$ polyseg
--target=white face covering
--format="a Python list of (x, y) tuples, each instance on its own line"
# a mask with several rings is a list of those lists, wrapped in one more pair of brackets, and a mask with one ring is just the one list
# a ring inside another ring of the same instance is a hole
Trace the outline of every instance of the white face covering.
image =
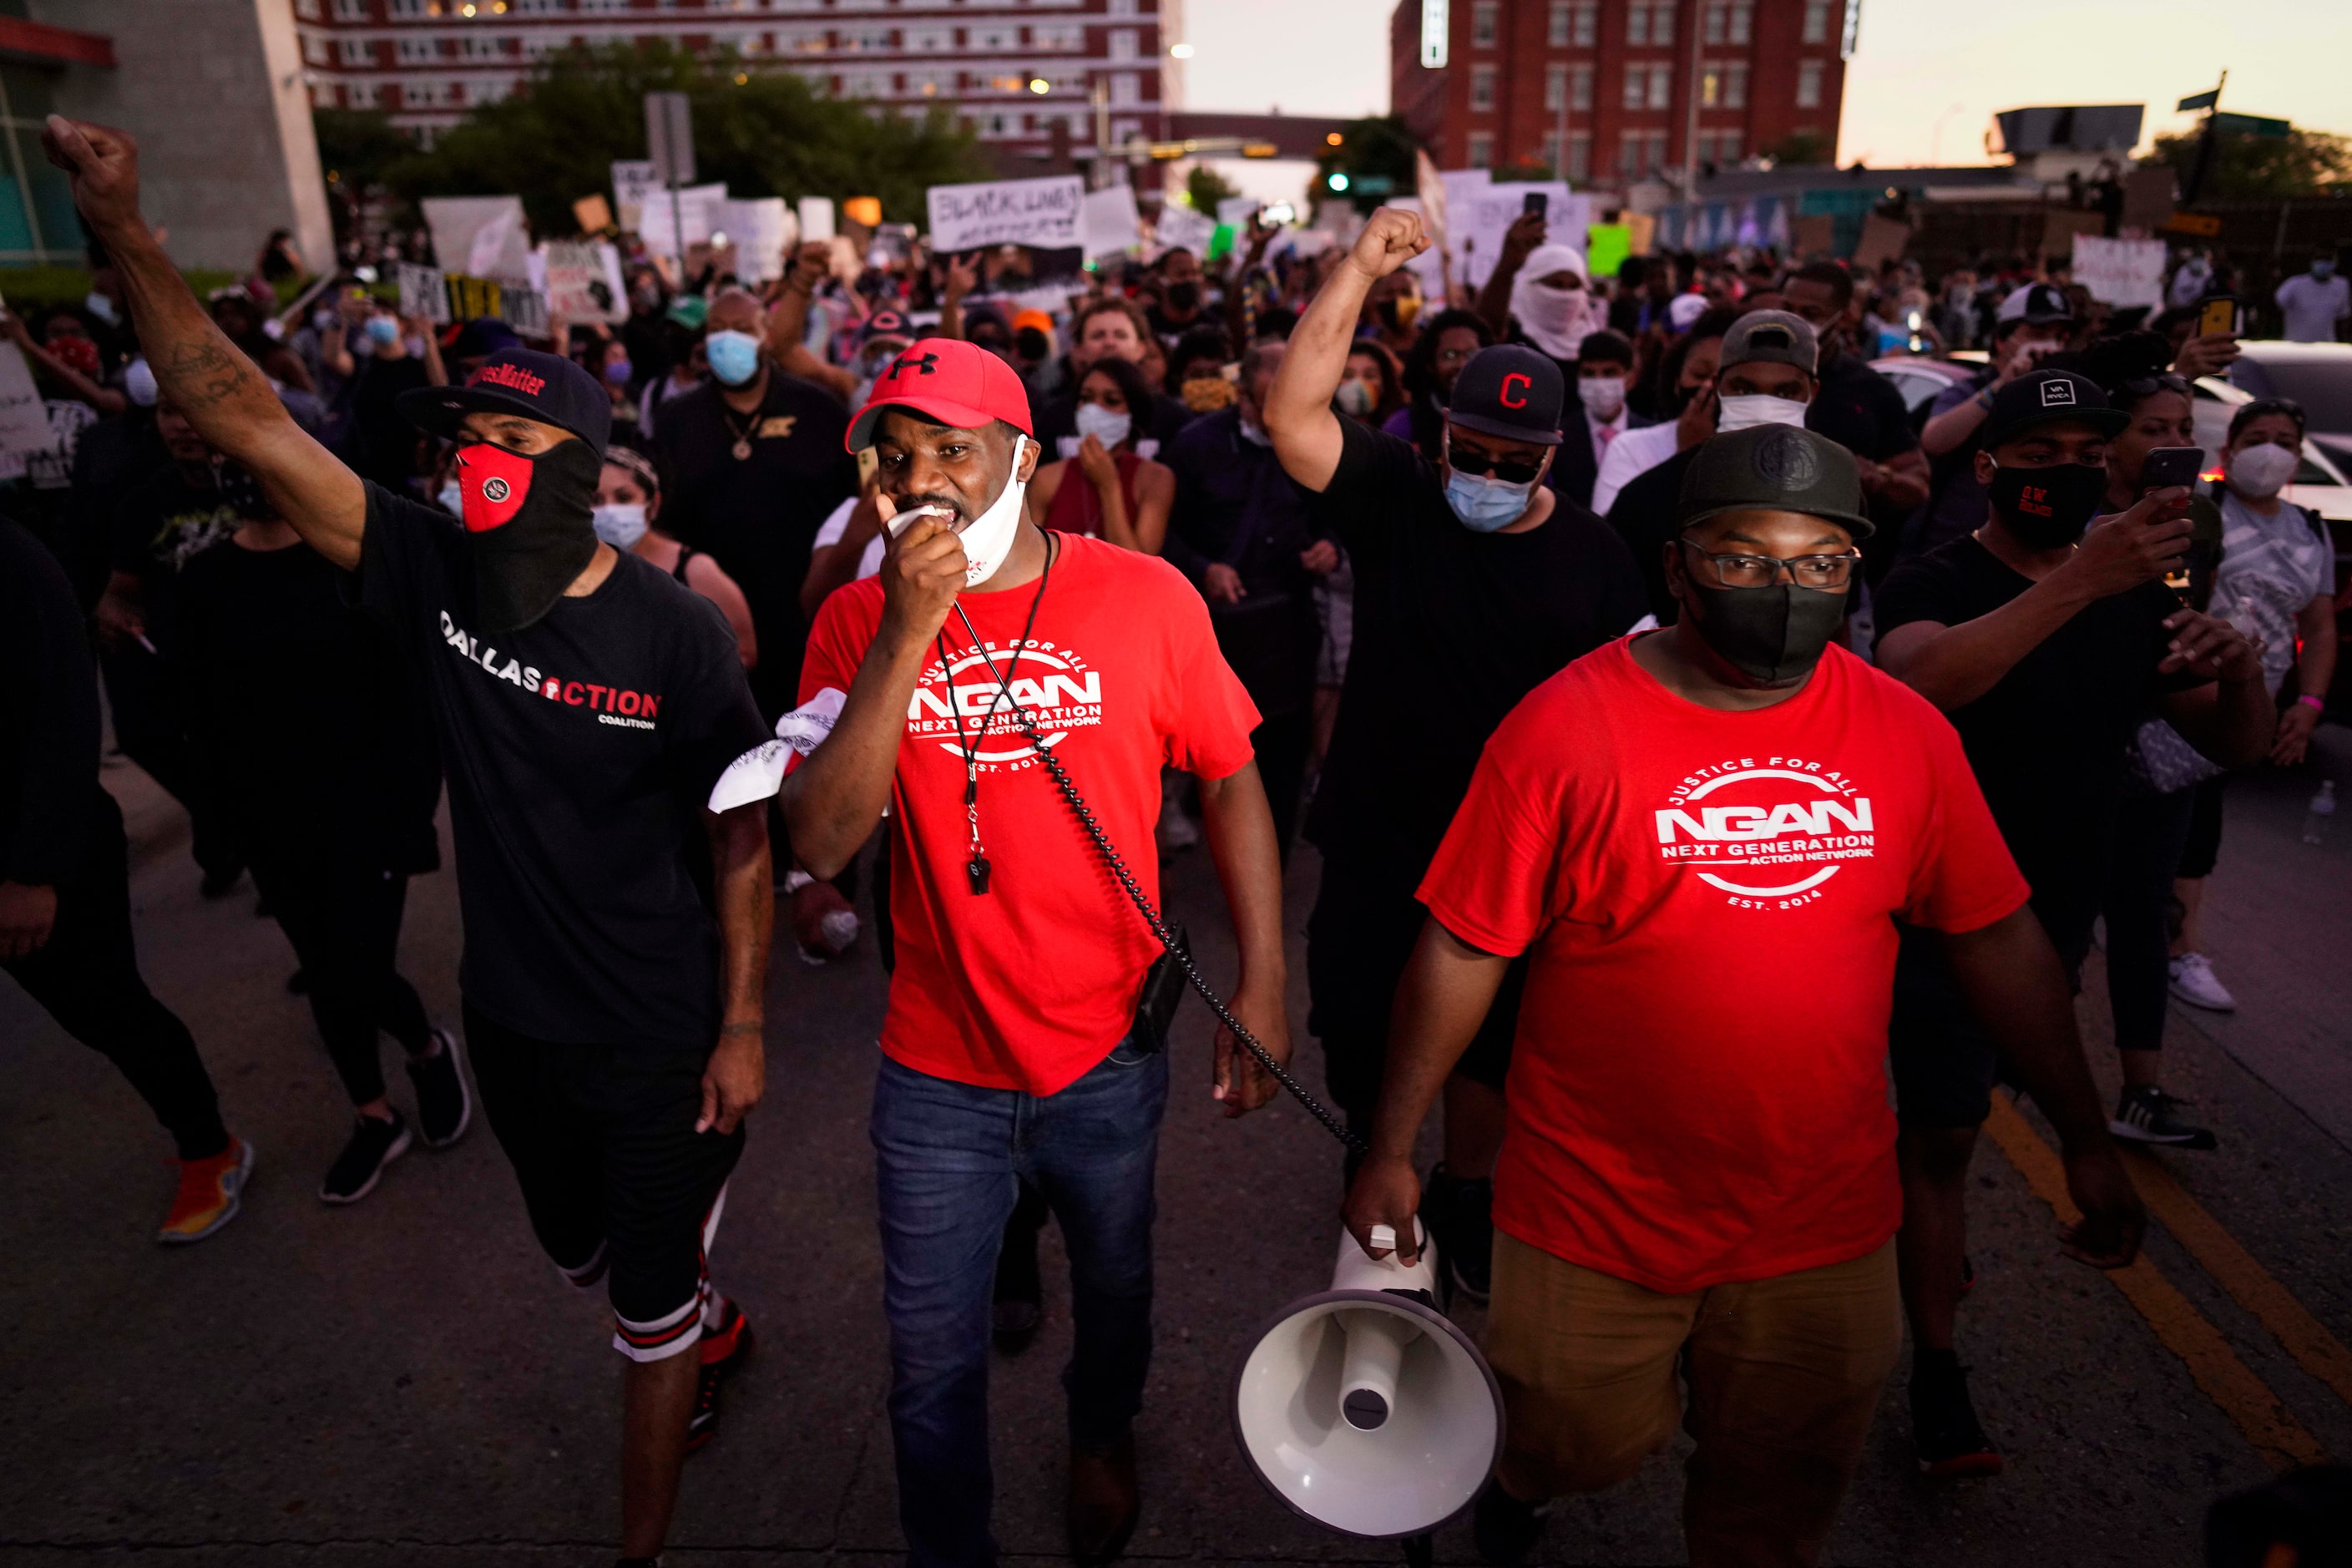
[(1571, 245), (1546, 244), (1531, 251), (1513, 284), (1509, 308), (1529, 342), (1556, 359), (1573, 360), (1582, 342), (1595, 325), (1585, 288), (1555, 288), (1537, 280), (1562, 271), (1582, 279), (1587, 273), (1585, 255)]
[(2297, 451), (2271, 442), (2241, 449), (2229, 457), (2226, 467), (2226, 482), (2231, 489), (2250, 500), (2266, 500), (2275, 495), (2293, 477), (2300, 462)]
[(1596, 421), (1606, 423), (1613, 420), (1625, 405), (1626, 393), (1624, 384), (1615, 376), (1598, 376), (1579, 379), (1575, 384), (1582, 405)]
[(993, 574), (1010, 555), (1024, 512), (1024, 482), (1018, 477), (1027, 438), (1016, 437), (1013, 470), (1004, 489), (983, 512), (962, 527), (959, 538), (967, 557), (967, 587), (977, 586)]
[(1075, 412), (1076, 431), (1082, 437), (1091, 435), (1106, 447), (1116, 447), (1127, 439), (1131, 428), (1131, 416), (1126, 413), (1113, 413), (1094, 403), (1081, 403)]
[(1780, 425), (1801, 428), (1804, 424), (1806, 403), (1770, 395), (1727, 395), (1720, 398), (1717, 434), (1727, 434), (1767, 425)]
[(646, 534), (647, 527), (646, 506), (642, 503), (616, 503), (596, 505), (592, 511), (593, 527), (599, 539), (618, 550), (628, 551)]

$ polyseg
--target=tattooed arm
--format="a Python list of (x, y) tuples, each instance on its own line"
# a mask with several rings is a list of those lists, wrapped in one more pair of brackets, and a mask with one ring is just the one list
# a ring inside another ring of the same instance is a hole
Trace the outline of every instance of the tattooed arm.
[(42, 139), (48, 160), (70, 174), (77, 205), (117, 268), (138, 336), (164, 398), (218, 451), (244, 464), (259, 479), (269, 500), (309, 544), (340, 567), (357, 568), (365, 512), (364, 492), (359, 478), (295, 424), (260, 371), (216, 328), (151, 232), (138, 211), (137, 150), (132, 139), (119, 131), (51, 115)]

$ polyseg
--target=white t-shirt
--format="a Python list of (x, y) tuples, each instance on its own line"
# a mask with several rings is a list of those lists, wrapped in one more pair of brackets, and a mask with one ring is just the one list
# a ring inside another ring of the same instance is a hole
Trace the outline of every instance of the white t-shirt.
[(2313, 600), (2332, 595), (2334, 587), (2334, 546), (2303, 510), (2290, 503), (2280, 505), (2274, 514), (2265, 518), (2224, 488), (2220, 502), (2225, 528), (2210, 610), (2245, 633), (2260, 636), (2265, 644), (2261, 657), (2265, 685), (2275, 695), (2295, 661), (2297, 617)]
[[(838, 543), (845, 538), (848, 522), (856, 506), (858, 498), (853, 497), (842, 501), (821, 526), (812, 543), (812, 550), (826, 548)], [(877, 576), (887, 540), (883, 532), (877, 531), (874, 539), (869, 541), (861, 556), (856, 579)]]
[(2352, 312), (2352, 283), (2338, 274), (2322, 281), (2306, 272), (2288, 279), (2279, 286), (2274, 296), (2284, 315), (2283, 336), (2291, 342), (2335, 342), (2336, 322)]
[(1642, 474), (1674, 456), (1679, 448), (1678, 422), (1670, 419), (1659, 424), (1625, 431), (1612, 440), (1599, 465), (1591, 510), (1605, 517), (1622, 488)]

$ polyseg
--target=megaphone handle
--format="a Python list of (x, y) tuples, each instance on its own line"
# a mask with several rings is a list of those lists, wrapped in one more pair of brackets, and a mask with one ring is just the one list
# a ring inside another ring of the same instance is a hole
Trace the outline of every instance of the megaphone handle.
[[(1341, 1143), (1354, 1152), (1368, 1152), (1368, 1145), (1290, 1074), (1234, 1016), (1222, 999), (1213, 991), (1145, 894), (1069, 778), (1058, 757), (1045, 742), (1036, 720), (1005, 689), (1010, 711), (1023, 726), (1038, 758), (1158, 940), (1214, 1015), (1257, 1062)], [(966, 617), (964, 626), (977, 649), (983, 646)], [(954, 608), (960, 618), (964, 615), (960, 602)]]

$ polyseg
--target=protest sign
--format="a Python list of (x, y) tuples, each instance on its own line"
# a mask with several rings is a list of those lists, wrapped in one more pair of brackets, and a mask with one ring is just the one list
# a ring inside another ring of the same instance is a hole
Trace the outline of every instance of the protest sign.
[(1865, 216), (1857, 245), (1851, 258), (1852, 267), (1856, 273), (1874, 272), (1885, 261), (1900, 258), (1907, 245), (1911, 231), (1907, 223), (1876, 213)]
[(745, 283), (767, 282), (782, 276), (784, 255), (799, 233), (797, 219), (782, 198), (771, 197), (742, 201), (728, 200), (706, 204), (706, 214), (713, 240), (722, 233), (734, 252), (736, 274)]
[(1446, 192), (1449, 236), (1454, 245), (1454, 278), (1475, 289), (1482, 288), (1496, 264), (1507, 231), (1524, 212), (1527, 196), (1539, 192), (1547, 198), (1546, 225), (1550, 242), (1582, 246), (1591, 219), (1591, 198), (1570, 194), (1565, 182), (1536, 182), (1507, 184), (1489, 182), (1482, 187), (1458, 191), (1450, 185)]
[(1265, 204), (1256, 197), (1244, 195), (1221, 199), (1216, 205), (1216, 223), (1220, 226), (1240, 229), (1246, 226)]
[(0, 342), (0, 453), (29, 455), (36, 452), (53, 451), (57, 444), (47, 409), (20, 348), (14, 342)]
[(2084, 234), (2074, 237), (2071, 279), (2087, 289), (2093, 299), (2117, 308), (2162, 306), (2166, 244), (2157, 239), (2113, 239)]
[(1609, 278), (1615, 277), (1623, 261), (1631, 253), (1631, 230), (1625, 226), (1594, 224), (1587, 228), (1587, 260), (1589, 276)]
[(675, 258), (681, 240), (687, 248), (708, 242), (712, 229), (710, 208), (727, 203), (727, 187), (722, 184), (710, 184), (681, 189), (675, 195), (676, 209), (671, 211), (672, 195), (665, 189), (648, 197), (642, 226), (637, 231), (649, 255)]
[(663, 194), (663, 186), (653, 163), (646, 161), (616, 161), (610, 165), (620, 228), (631, 231), (642, 231), (643, 207), (656, 194)]
[(797, 204), (797, 215), (802, 242), (829, 241), (835, 237), (835, 205), (831, 198), (820, 196), (803, 196)]
[(931, 186), (928, 193), (929, 228), (934, 252), (956, 251), (1010, 243), (1052, 249), (1069, 248), (1080, 246), (1079, 218), (1084, 205), (1085, 183), (1078, 175)]
[(449, 303), (442, 272), (438, 269), (402, 261), (397, 267), (398, 310), (404, 317), (419, 317), (437, 326), (450, 321)]
[(572, 204), (572, 212), (582, 233), (591, 235), (599, 234), (614, 227), (614, 222), (612, 205), (600, 192), (576, 200)]
[(1155, 226), (1155, 239), (1164, 248), (1184, 248), (1197, 255), (1204, 253), (1213, 236), (1215, 224), (1210, 217), (1189, 207), (1169, 205), (1162, 207)]
[(626, 320), (629, 312), (626, 292), (619, 273), (617, 250), (611, 245), (584, 241), (559, 241), (543, 246), (544, 280), (548, 310), (577, 322), (599, 320), (614, 324)]
[(444, 270), (486, 277), (523, 278), (530, 246), (519, 195), (426, 197), (420, 203), (434, 243), (436, 265)]
[(1085, 252), (1087, 258), (1124, 254), (1139, 243), (1140, 221), (1131, 185), (1124, 180), (1085, 195), (1081, 227)]

